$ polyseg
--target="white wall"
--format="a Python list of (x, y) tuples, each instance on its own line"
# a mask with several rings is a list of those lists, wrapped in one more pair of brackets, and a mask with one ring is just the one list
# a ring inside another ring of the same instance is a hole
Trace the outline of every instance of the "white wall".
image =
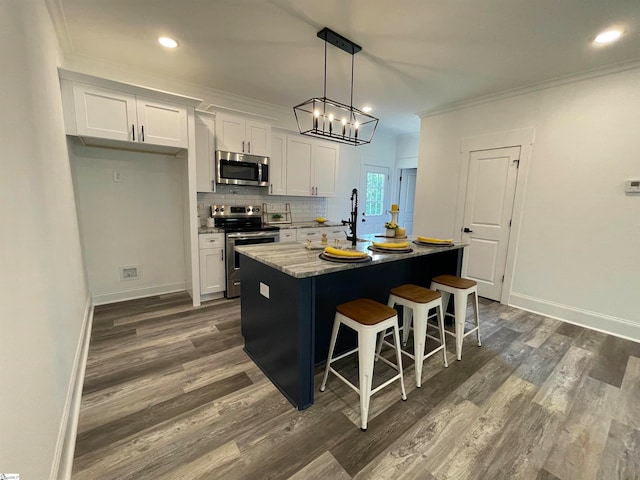
[(0, 0), (0, 63), (2, 70), (0, 77), (0, 208), (1, 228), (0, 239), (0, 389), (0, 471), (18, 473), (25, 479), (45, 479), (57, 473), (51, 469), (59, 452), (59, 435), (64, 435), (66, 411), (83, 321), (87, 312), (88, 292), (83, 269), (71, 177), (64, 135), (61, 101), (56, 69), (57, 43), (46, 9), (40, 0)]
[[(328, 199), (328, 208), (327, 217), (333, 220), (350, 219), (351, 204), (349, 199), (353, 188), (358, 188), (359, 196), (359, 211), (362, 212), (364, 203), (363, 192), (360, 184), (361, 166), (366, 165), (372, 165), (388, 167), (391, 178), (389, 186), (392, 190), (395, 180), (394, 174), (396, 157), (396, 136), (380, 131), (375, 133), (372, 143), (366, 145), (355, 147), (347, 145), (340, 145), (340, 166), (338, 178), (338, 186), (335, 198)], [(389, 204), (393, 197), (391, 193)]]
[(407, 168), (417, 168), (420, 137), (419, 132), (414, 134), (401, 135), (397, 137), (396, 158), (396, 168), (400, 169)]
[[(186, 172), (186, 160), (167, 155), (92, 147), (72, 144), (71, 154), (85, 260), (89, 284), (95, 305), (185, 289), (183, 217), (183, 176)], [(119, 267), (138, 266), (140, 274), (139, 279), (121, 280)], [(121, 182), (114, 182), (114, 171), (121, 175)]]
[(429, 206), (416, 212), (416, 231), (435, 236), (460, 238), (454, 227), (461, 160), (460, 145), (463, 138), (528, 127), (535, 127), (535, 139), (526, 180), (520, 232), (511, 232), (517, 243), (517, 249), (510, 304), (640, 340), (640, 196), (631, 197), (624, 194), (624, 180), (640, 177), (640, 143), (637, 138), (640, 121), (640, 69), (591, 79), (422, 119), (416, 205)]

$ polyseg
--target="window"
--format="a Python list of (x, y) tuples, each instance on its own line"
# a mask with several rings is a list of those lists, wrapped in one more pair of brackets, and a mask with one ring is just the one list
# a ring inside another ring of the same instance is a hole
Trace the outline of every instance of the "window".
[(366, 189), (365, 212), (369, 215), (382, 215), (384, 206), (384, 196), (385, 174), (381, 173), (367, 172), (366, 181)]

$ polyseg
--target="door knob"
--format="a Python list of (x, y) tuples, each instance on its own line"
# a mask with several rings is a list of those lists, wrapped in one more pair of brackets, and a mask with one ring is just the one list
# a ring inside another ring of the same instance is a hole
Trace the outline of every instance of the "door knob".
[(361, 221), (364, 223), (365, 221), (366, 223), (366, 219), (363, 218)]
[(470, 228), (464, 227), (463, 232), (466, 233), (473, 233), (473, 230), (468, 229)]

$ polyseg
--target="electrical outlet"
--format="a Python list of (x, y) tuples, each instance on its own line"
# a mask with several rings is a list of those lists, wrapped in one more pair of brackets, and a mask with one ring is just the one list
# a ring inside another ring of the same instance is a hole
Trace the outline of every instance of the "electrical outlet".
[(138, 279), (140, 275), (139, 266), (125, 266), (120, 268), (120, 277), (121, 281), (128, 280), (134, 280)]
[(113, 182), (121, 182), (123, 181), (121, 172), (117, 170), (114, 170), (113, 173)]

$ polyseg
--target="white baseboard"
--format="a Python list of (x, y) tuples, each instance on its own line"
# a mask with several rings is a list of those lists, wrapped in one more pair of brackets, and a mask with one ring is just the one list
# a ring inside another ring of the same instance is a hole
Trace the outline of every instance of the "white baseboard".
[(74, 359), (73, 368), (69, 384), (55, 451), (50, 480), (69, 480), (71, 477), (75, 445), (84, 379), (93, 319), (94, 310), (91, 297), (87, 297), (82, 325)]
[(511, 293), (509, 301), (509, 305), (528, 311), (594, 330), (635, 341), (640, 343), (640, 322), (635, 322), (630, 320), (599, 313), (549, 301), (547, 300), (516, 293)]
[(146, 297), (177, 292), (186, 290), (184, 281), (179, 283), (155, 285), (136, 289), (130, 289), (113, 292), (98, 294), (93, 295), (93, 303), (95, 306)]

